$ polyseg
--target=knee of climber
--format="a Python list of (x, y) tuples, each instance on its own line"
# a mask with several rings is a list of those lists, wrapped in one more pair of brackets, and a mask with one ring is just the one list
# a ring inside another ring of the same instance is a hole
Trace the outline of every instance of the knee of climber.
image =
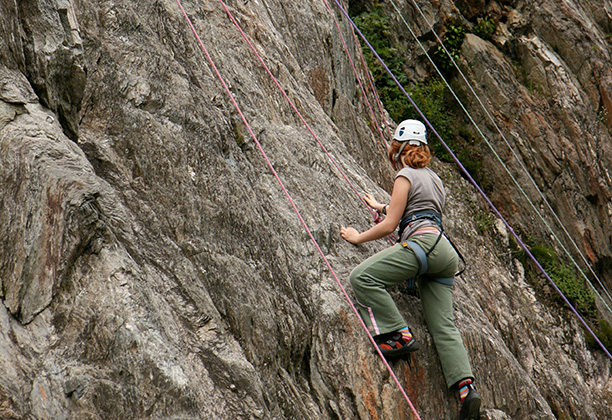
[(364, 270), (357, 266), (351, 273), (350, 278), (351, 285), (356, 295), (360, 296), (359, 295), (366, 292), (367, 289), (371, 287), (372, 281), (371, 277), (366, 274)]
[(362, 271), (359, 267), (355, 267), (357, 268), (353, 269), (350, 275), (350, 282), (353, 289), (359, 287), (361, 281), (360, 278)]
[(427, 324), (433, 337), (435, 342), (440, 344), (445, 343), (461, 343), (462, 341), (461, 334), (453, 322), (445, 322), (439, 323), (432, 325)]

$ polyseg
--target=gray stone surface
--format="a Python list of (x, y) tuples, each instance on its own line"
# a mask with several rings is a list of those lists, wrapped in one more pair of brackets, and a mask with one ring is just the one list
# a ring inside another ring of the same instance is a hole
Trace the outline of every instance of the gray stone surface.
[[(336, 281), (336, 277), (352, 298), (347, 275), (358, 262), (389, 244), (384, 241), (353, 247), (338, 237), (340, 224), (366, 229), (372, 217), (284, 99), (217, 1), (182, 3), (258, 139), (332, 267), (335, 277), (320, 257), (206, 59), (175, 1), (25, 1), (0, 3), (0, 273), (0, 418), (14, 419), (410, 419), (410, 410), (372, 347)], [(599, 3), (498, 1), (484, 4), (504, 16), (505, 28), (492, 44), (469, 36), (463, 46), (466, 72), (495, 114), (581, 247), (604, 273), (610, 256), (609, 179), (610, 156), (609, 109), (610, 2)], [(433, 162), (450, 190), (445, 226), (470, 263), (456, 285), (456, 318), (472, 360), (487, 419), (612, 418), (611, 360), (587, 348), (582, 328), (566, 309), (538, 295), (510, 251), (507, 232), (503, 227), (483, 233), (476, 224), (483, 202), (452, 165)], [(324, 2), (238, 1), (227, 4), (330, 155), (360, 193), (368, 191), (385, 200), (393, 173), (386, 161), (339, 36)], [(459, 405), (455, 392), (446, 390), (433, 343), (421, 316), (419, 300), (400, 288), (392, 292), (422, 345), (417, 354), (391, 365), (422, 418), (457, 418)], [(493, 158), (487, 157), (486, 172), (496, 187), (494, 201), (522, 229), (542, 230)], [(468, 18), (482, 2), (422, 2), (437, 25), (462, 12)], [(526, 69), (526, 79), (542, 87), (534, 92), (522, 85), (513, 66), (518, 59)], [(351, 53), (356, 49), (345, 20), (337, 15)], [(426, 70), (418, 59), (410, 69), (416, 80)]]

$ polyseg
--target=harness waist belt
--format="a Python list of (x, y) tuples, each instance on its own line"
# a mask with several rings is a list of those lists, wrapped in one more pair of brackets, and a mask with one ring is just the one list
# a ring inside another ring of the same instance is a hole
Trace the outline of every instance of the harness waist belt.
[(441, 215), (437, 212), (433, 210), (425, 210), (423, 211), (410, 213), (400, 221), (398, 232), (399, 239), (400, 241), (404, 230), (411, 223), (419, 219), (429, 219), (433, 221), (442, 229), (442, 224)]

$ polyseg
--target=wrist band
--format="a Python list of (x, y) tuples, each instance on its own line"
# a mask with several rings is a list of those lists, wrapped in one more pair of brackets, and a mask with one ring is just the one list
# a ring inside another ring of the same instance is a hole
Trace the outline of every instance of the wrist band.
[(387, 214), (386, 211), (388, 205), (384, 205), (381, 210), (381, 213), (386, 215)]

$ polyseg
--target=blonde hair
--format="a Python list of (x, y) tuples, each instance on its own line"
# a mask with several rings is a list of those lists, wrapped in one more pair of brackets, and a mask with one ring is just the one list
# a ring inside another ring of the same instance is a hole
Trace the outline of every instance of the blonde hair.
[[(403, 163), (408, 166), (414, 168), (423, 168), (429, 165), (431, 158), (431, 154), (428, 146), (425, 144), (420, 146), (412, 145), (406, 145), (402, 151), (401, 156), (399, 156), (398, 161)], [(390, 160), (395, 170), (402, 169), (397, 167), (397, 163), (395, 156), (403, 144), (395, 140), (391, 144), (388, 154)]]

